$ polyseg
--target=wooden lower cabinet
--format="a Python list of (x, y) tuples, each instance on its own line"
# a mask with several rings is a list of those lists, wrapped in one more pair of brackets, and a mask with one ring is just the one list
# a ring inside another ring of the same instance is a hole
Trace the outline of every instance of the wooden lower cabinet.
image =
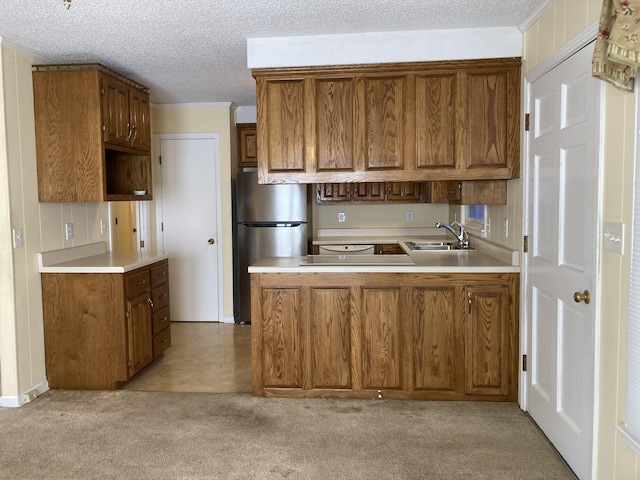
[(253, 391), (255, 395), (301, 397), (392, 398), (449, 400), (516, 401), (518, 372), (518, 274), (497, 273), (492, 274), (302, 273), (252, 274), (252, 339)]
[(164, 260), (126, 273), (43, 273), (42, 278), (46, 373), (49, 387), (56, 389), (117, 389), (142, 370), (171, 344), (170, 331), (168, 261)]

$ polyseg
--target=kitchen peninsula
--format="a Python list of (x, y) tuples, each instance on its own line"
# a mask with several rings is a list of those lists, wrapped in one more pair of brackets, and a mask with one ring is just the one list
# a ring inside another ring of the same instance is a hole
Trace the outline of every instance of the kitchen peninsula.
[(256, 395), (298, 397), (385, 398), (453, 400), (516, 401), (518, 378), (518, 315), (519, 265), (517, 253), (479, 240), (472, 244), (477, 251), (412, 251), (406, 242), (425, 241), (424, 237), (368, 238), (367, 240), (400, 246), (404, 255), (377, 255), (350, 265), (331, 264), (341, 261), (330, 255), (318, 264), (317, 257), (279, 258), (264, 259), (250, 267), (252, 282), (252, 339), (253, 391)]

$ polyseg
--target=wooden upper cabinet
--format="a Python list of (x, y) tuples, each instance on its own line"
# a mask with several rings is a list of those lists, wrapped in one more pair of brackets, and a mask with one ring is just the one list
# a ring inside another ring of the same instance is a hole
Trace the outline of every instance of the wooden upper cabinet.
[(262, 181), (270, 175), (277, 173), (291, 174), (304, 172), (307, 167), (305, 161), (305, 142), (304, 129), (305, 125), (304, 86), (304, 79), (257, 79), (257, 103), (262, 106), (258, 110), (258, 139), (259, 177)]
[(313, 107), (314, 115), (307, 116), (310, 122), (312, 142), (314, 148), (316, 169), (318, 172), (331, 171), (355, 171), (355, 150), (356, 146), (355, 115), (355, 104), (354, 100), (356, 91), (355, 79), (351, 77), (345, 78), (331, 78), (319, 78), (311, 80), (311, 86), (314, 102)]
[(268, 69), (253, 69), (257, 87), (259, 178), (260, 183), (415, 182), (450, 180), (495, 180), (519, 177), (520, 105), (520, 58), (390, 64)]
[(132, 133), (130, 139), (130, 147), (140, 150), (150, 151), (151, 145), (150, 110), (149, 95), (137, 89), (129, 88), (129, 111)]
[[(39, 201), (44, 202), (95, 202), (119, 200), (150, 200), (152, 187), (150, 148), (151, 140), (148, 90), (142, 86), (98, 64), (81, 65), (34, 65), (33, 80)], [(134, 195), (133, 191), (145, 191), (145, 195)]]
[(406, 142), (405, 134), (406, 130), (405, 121), (405, 102), (408, 88), (406, 75), (394, 75), (392, 76), (366, 76), (361, 79), (361, 86), (359, 90), (360, 122), (358, 129), (362, 147), (358, 154), (359, 159), (365, 164), (359, 169), (365, 171), (380, 170), (378, 171), (404, 170), (407, 157), (405, 150)]
[(461, 110), (462, 115), (460, 129), (460, 157), (464, 163), (459, 167), (468, 172), (467, 179), (483, 178), (484, 172), (490, 169), (501, 175), (491, 178), (515, 178), (519, 176), (520, 134), (519, 109), (520, 95), (520, 68), (511, 66), (503, 68), (487, 68), (469, 69), (461, 73), (460, 83), (464, 100)]
[(238, 138), (238, 166), (243, 167), (257, 167), (257, 131), (255, 123), (246, 123), (244, 124), (237, 124)]
[(150, 124), (150, 107), (147, 93), (131, 87), (125, 83), (108, 76), (103, 76), (102, 80), (104, 140), (105, 144), (111, 144), (146, 151), (150, 150), (151, 143)]
[(430, 74), (420, 73), (415, 76), (415, 156), (417, 169), (456, 169), (456, 122), (455, 111), (458, 98), (456, 76), (455, 70)]

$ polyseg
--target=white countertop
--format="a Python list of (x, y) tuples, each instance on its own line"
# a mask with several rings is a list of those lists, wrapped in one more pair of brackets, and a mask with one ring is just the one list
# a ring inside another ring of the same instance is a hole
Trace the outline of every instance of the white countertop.
[(519, 252), (478, 238), (472, 238), (471, 245), (475, 250), (425, 251), (412, 250), (404, 243), (414, 241), (450, 241), (448, 237), (441, 235), (385, 235), (380, 232), (372, 232), (373, 236), (343, 236), (337, 235), (317, 238), (313, 243), (317, 245), (335, 244), (398, 244), (407, 255), (313, 255), (306, 257), (281, 258), (275, 257), (262, 259), (248, 268), (250, 273), (305, 273), (328, 272), (390, 272), (423, 273), (520, 273)]
[(38, 253), (39, 272), (44, 273), (123, 273), (155, 263), (168, 258), (167, 254), (147, 253), (115, 253), (106, 251), (106, 244), (101, 242), (91, 244), (46, 252)]

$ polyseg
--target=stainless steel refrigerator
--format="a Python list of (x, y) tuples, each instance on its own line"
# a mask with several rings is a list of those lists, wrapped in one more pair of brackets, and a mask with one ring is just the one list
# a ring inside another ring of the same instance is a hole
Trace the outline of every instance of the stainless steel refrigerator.
[(290, 184), (262, 185), (258, 184), (257, 170), (251, 168), (239, 170), (236, 188), (237, 202), (237, 274), (236, 289), (237, 323), (250, 323), (251, 311), (250, 278), (247, 267), (262, 258), (273, 257), (306, 256), (308, 251), (308, 228), (307, 219), (308, 213), (307, 184)]

